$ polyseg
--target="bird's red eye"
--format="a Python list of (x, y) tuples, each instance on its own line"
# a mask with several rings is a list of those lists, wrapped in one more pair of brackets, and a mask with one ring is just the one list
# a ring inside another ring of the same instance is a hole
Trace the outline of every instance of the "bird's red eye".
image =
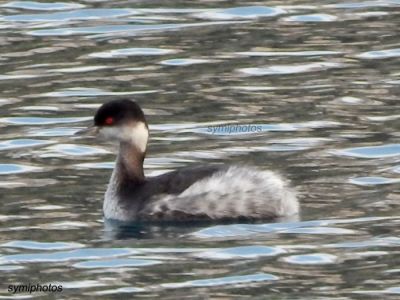
[(107, 125), (112, 125), (114, 123), (114, 119), (112, 117), (108, 117), (106, 118), (104, 123)]

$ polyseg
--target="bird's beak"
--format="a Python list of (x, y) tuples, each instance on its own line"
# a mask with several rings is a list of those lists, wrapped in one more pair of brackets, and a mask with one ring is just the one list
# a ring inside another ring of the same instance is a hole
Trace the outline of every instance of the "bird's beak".
[(92, 126), (85, 128), (78, 131), (73, 135), (80, 136), (95, 136), (97, 135), (99, 131), (99, 127), (95, 126)]

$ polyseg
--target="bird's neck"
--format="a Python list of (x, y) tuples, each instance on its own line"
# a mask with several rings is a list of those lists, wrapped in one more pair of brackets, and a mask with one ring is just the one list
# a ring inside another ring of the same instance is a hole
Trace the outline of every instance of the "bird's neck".
[(116, 169), (119, 183), (126, 186), (133, 185), (139, 185), (145, 181), (145, 178), (143, 168), (143, 164), (145, 156), (145, 152), (143, 150), (132, 144), (127, 142), (121, 142), (119, 146), (119, 152), (116, 163)]

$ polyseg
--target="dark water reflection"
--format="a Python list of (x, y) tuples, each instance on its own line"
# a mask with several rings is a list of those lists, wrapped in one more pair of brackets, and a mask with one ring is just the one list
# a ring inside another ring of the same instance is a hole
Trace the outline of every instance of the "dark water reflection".
[[(0, 272), (3, 282), (0, 295), (8, 298), (7, 284), (30, 283), (58, 283), (63, 285), (63, 298), (136, 297), (178, 299), (229, 298), (325, 299), (398, 298), (400, 293), (399, 276), (399, 177), (400, 63), (399, 28), (400, 0), (376, 1), (325, 1), (321, 3), (300, 1), (247, 2), (243, 1), (171, 2), (112, 1), (44, 2), (13, 1), (0, 3), (0, 189), (1, 209)], [(302, 219), (276, 223), (171, 225), (124, 228), (103, 225), (101, 208), (103, 194), (113, 165), (114, 149), (95, 140), (75, 137), (74, 132), (89, 124), (94, 110), (108, 98), (133, 97), (144, 106), (151, 125), (151, 139), (146, 167), (148, 176), (196, 163), (221, 162), (242, 162), (278, 170), (291, 178), (301, 194)], [(239, 134), (225, 131), (211, 132), (210, 127), (258, 125), (261, 130)], [(24, 296), (42, 297), (41, 293)]]

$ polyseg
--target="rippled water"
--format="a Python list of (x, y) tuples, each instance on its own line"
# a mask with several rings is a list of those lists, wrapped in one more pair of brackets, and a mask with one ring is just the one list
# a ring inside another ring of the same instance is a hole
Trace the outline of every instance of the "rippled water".
[[(9, 297), (8, 284), (61, 284), (63, 298), (120, 297), (183, 299), (266, 299), (359, 299), (372, 298), (397, 299), (400, 295), (399, 218), (400, 146), (399, 140), (400, 108), (399, 102), (400, 86), (400, 0), (310, 2), (300, 1), (248, 2), (244, 1), (150, 1), (88, 1), (52, 2), (14, 1), (0, 3), (0, 152), (1, 226), (0, 255), (1, 297)], [(133, 97), (144, 107), (151, 125), (151, 138), (146, 168), (149, 176), (196, 163), (223, 162), (244, 162), (279, 171), (287, 175), (298, 188), (301, 198), (302, 213), (300, 219), (274, 223), (238, 224), (190, 224), (123, 228), (102, 222), (102, 198), (113, 164), (114, 148), (89, 138), (76, 138), (73, 133), (89, 124), (95, 109), (109, 98)], [(210, 129), (258, 125), (256, 132), (230, 132)], [(42, 297), (41, 293), (27, 293), (20, 297)]]

